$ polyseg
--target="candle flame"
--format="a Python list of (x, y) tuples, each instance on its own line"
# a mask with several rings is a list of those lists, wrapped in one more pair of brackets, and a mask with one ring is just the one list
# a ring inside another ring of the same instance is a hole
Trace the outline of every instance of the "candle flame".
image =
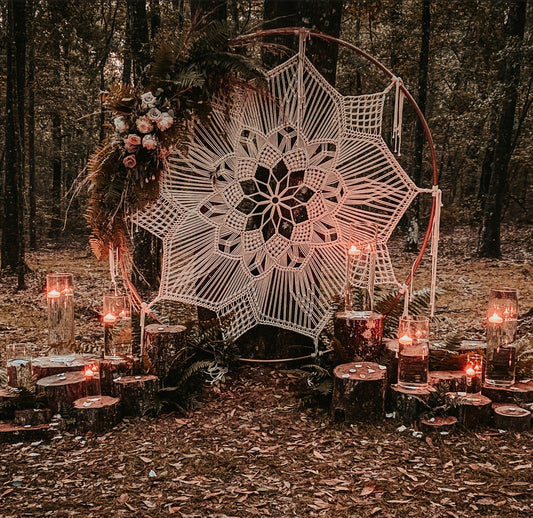
[(495, 324), (500, 324), (503, 322), (503, 318), (496, 312), (494, 312), (494, 314), (490, 317), (488, 319), (489, 322)]
[(348, 254), (351, 256), (358, 256), (362, 253), (361, 252), (354, 243), (349, 247), (348, 252)]
[(84, 372), (84, 374), (86, 378), (90, 378), (94, 377), (94, 372), (91, 368), (87, 368)]
[(113, 324), (116, 322), (117, 318), (110, 312), (103, 317), (103, 322), (107, 324)]
[(47, 297), (50, 299), (60, 298), (60, 292), (54, 289), (52, 289), (47, 293)]
[(473, 366), (468, 366), (466, 370), (466, 372), (467, 376), (474, 377), (476, 375), (476, 371)]
[(409, 335), (406, 334), (400, 338), (399, 339), (399, 343), (403, 345), (411, 345), (413, 341)]

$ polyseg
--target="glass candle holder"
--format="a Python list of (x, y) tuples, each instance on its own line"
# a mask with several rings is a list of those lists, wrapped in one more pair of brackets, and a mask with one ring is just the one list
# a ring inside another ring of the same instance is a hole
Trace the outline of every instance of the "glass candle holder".
[(65, 273), (47, 274), (47, 292), (48, 330), (48, 342), (52, 350), (52, 356), (61, 357), (72, 355), (74, 347), (75, 338), (74, 319), (74, 303), (73, 280), (72, 274)]
[(125, 356), (131, 356), (131, 311), (128, 297), (125, 295), (109, 294), (104, 296), (103, 305), (103, 315), (102, 319), (104, 326), (104, 356), (107, 358), (119, 358)]
[(483, 381), (484, 359), (483, 355), (477, 354), (468, 354), (465, 369), (467, 380), (467, 393), (472, 393), (477, 394), (481, 393), (482, 385)]
[(516, 289), (512, 288), (490, 289), (487, 316), (487, 361), (485, 382), (490, 385), (501, 386), (509, 386), (514, 384), (516, 363), (516, 349), (511, 345), (515, 338), (517, 328), (518, 306), (518, 294)]
[(8, 344), (6, 348), (7, 386), (14, 388), (21, 388), (30, 389), (32, 383), (31, 360), (31, 346), (27, 344), (15, 343), (17, 344)]
[(398, 386), (405, 389), (420, 390), (426, 389), (428, 385), (429, 355), (429, 318), (416, 316), (409, 316), (400, 318), (398, 345), (399, 343), (398, 358)]
[(85, 377), (87, 392), (87, 396), (96, 396), (100, 395), (101, 391), (100, 380), (100, 364), (98, 360), (94, 359), (90, 359), (85, 361), (83, 373)]

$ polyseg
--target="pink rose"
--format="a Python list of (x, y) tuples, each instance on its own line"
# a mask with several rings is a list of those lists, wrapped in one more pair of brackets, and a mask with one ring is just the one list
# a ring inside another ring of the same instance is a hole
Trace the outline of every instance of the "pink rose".
[(162, 115), (160, 111), (156, 108), (151, 108), (147, 113), (146, 115), (150, 121), (156, 122), (160, 120)]
[(140, 116), (136, 121), (136, 125), (139, 132), (145, 134), (151, 132), (153, 129), (153, 125), (151, 121), (145, 116)]
[(135, 134), (129, 134), (124, 140), (125, 147), (128, 152), (130, 153), (134, 152), (141, 143), (141, 137)]
[(152, 150), (156, 148), (157, 146), (157, 141), (156, 139), (153, 135), (149, 134), (143, 137), (142, 142), (143, 147), (148, 150)]
[(123, 160), (125, 167), (130, 168), (134, 168), (136, 165), (136, 160), (134, 155), (127, 155)]
[(167, 112), (165, 112), (161, 114), (161, 118), (160, 119), (157, 123), (158, 128), (162, 131), (164, 131), (170, 127), (173, 123), (173, 117)]

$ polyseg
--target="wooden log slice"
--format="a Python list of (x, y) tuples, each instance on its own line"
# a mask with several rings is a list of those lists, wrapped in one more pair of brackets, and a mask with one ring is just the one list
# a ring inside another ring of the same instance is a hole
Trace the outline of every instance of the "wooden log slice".
[(444, 392), (467, 392), (467, 377), (465, 371), (431, 371), (429, 374), (429, 383), (437, 390), (441, 390)]
[(45, 409), (29, 409), (15, 410), (13, 424), (16, 426), (20, 426), (31, 425), (33, 426), (47, 423), (51, 421), (52, 417), (52, 413), (51, 409), (47, 408)]
[(120, 399), (108, 396), (103, 396), (89, 397), (91, 396), (77, 399), (73, 405), (75, 410), (76, 418), (76, 433), (83, 434), (90, 430), (96, 433), (103, 433), (115, 426), (119, 422), (120, 418), (119, 405)]
[(17, 395), (15, 392), (9, 389), (0, 389), (0, 419), (10, 419), (14, 417), (15, 402)]
[(63, 373), (83, 370), (85, 363), (85, 359), (82, 357), (77, 355), (73, 357), (72, 361), (57, 361), (52, 357), (48, 356), (33, 358), (32, 361), (32, 375), (37, 379), (43, 378)]
[(334, 320), (334, 329), (335, 337), (339, 343), (335, 350), (337, 360), (344, 363), (356, 361), (376, 361), (382, 351), (383, 343), (382, 339), (383, 335), (383, 315), (368, 311), (344, 311), (336, 313)]
[(125, 358), (104, 358), (99, 361), (100, 371), (100, 386), (102, 395), (111, 396), (115, 397), (115, 390), (114, 379), (130, 375), (133, 373), (134, 358), (123, 357)]
[(396, 384), (398, 380), (398, 363), (399, 345), (397, 339), (388, 339), (385, 343), (383, 363), (386, 365), (387, 369), (388, 376), (388, 380), (390, 384)]
[(487, 425), (490, 419), (491, 411), (491, 405), (492, 401), (486, 396), (479, 394), (467, 394), (463, 392), (459, 393), (455, 392), (449, 392), (447, 397), (453, 407), (449, 411), (457, 417), (459, 423), (466, 428), (470, 430), (474, 430)]
[(124, 415), (143, 415), (149, 408), (152, 400), (155, 398), (160, 385), (158, 376), (153, 375), (144, 375), (140, 376), (127, 376), (120, 378), (114, 380), (116, 397), (120, 398), (121, 404), (121, 410)]
[(390, 399), (389, 408), (393, 413), (395, 418), (401, 420), (405, 425), (410, 425), (417, 420), (421, 413), (427, 410), (426, 404), (429, 399), (431, 393), (435, 390), (430, 386), (424, 389), (407, 389), (393, 384), (390, 388)]
[(530, 429), (531, 425), (531, 411), (528, 410), (515, 405), (501, 404), (496, 404), (493, 408), (493, 412), (494, 426), (499, 429), (510, 430), (517, 432), (526, 431)]
[(533, 380), (526, 381), (518, 382), (508, 387), (497, 387), (485, 383), (482, 388), (482, 394), (490, 398), (493, 402), (514, 403), (512, 402), (525, 403), (533, 403)]
[(334, 382), (332, 402), (332, 416), (335, 421), (342, 421), (351, 422), (364, 419), (371, 420), (382, 418), (384, 414), (385, 394), (387, 383), (387, 372), (385, 367), (372, 362), (361, 362), (338, 365), (334, 370)]
[(438, 416), (430, 418), (421, 418), (418, 423), (420, 431), (429, 432), (434, 432), (438, 433), (443, 432), (452, 432), (457, 422), (457, 418), (453, 416)]
[(166, 325), (152, 324), (145, 327), (144, 336), (144, 350), (148, 357), (152, 365), (151, 373), (156, 375), (163, 381), (172, 369), (179, 368), (179, 359), (186, 354), (186, 327), (179, 325)]
[(8, 423), (0, 423), (0, 443), (16, 443), (22, 441), (50, 440), (55, 434), (56, 430), (49, 426), (51, 424), (42, 424), (33, 426), (29, 425), (23, 426), (19, 426)]
[(85, 377), (82, 372), (67, 372), (65, 373), (46, 377), (38, 380), (36, 384), (38, 391), (44, 392), (49, 406), (54, 413), (58, 413), (70, 409), (74, 401), (87, 395), (87, 386)]

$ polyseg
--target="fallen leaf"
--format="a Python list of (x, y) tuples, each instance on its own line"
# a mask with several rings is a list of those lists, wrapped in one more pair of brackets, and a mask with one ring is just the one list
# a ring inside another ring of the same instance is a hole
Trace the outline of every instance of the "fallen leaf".
[(319, 451), (315, 450), (313, 450), (313, 455), (317, 458), (321, 460), (325, 460), (325, 458)]
[(374, 492), (376, 485), (374, 484), (366, 484), (359, 495), (364, 496), (372, 494)]

